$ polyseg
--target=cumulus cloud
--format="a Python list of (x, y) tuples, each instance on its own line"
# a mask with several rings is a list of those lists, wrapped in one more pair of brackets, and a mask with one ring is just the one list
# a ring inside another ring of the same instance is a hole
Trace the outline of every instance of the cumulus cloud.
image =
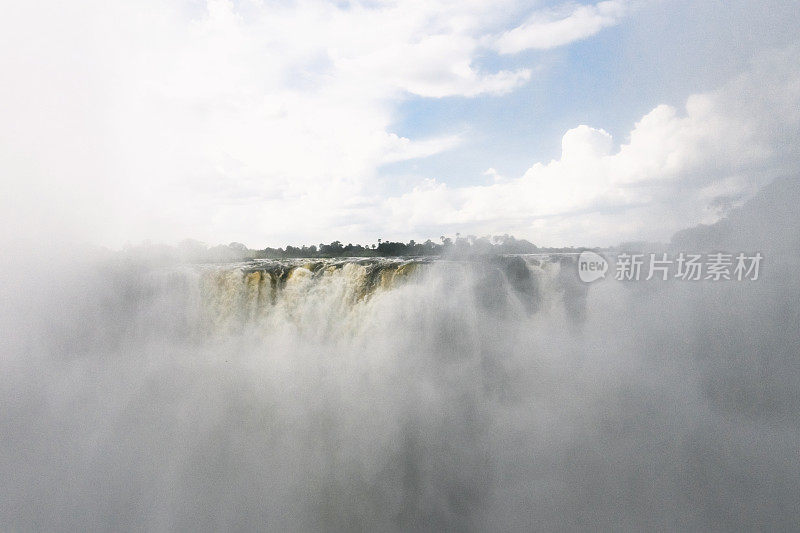
[(478, 186), (450, 188), (447, 184), (428, 180), (408, 193), (386, 201), (394, 221), (409, 221), (419, 228), (444, 226), (477, 233), (515, 231), (545, 244), (612, 244), (631, 238), (667, 239), (675, 231), (690, 224), (715, 222), (723, 213), (718, 206), (740, 204), (773, 177), (797, 170), (797, 155), (789, 140), (800, 124), (796, 106), (800, 99), (798, 74), (784, 66), (791, 64), (797, 50), (773, 54), (755, 63), (753, 69), (713, 92), (689, 96), (682, 110), (668, 105), (657, 106), (641, 118), (616, 151), (610, 133), (584, 124), (568, 130), (563, 136), (561, 158), (533, 165), (521, 176)]
[(457, 148), (471, 133), (468, 124), (444, 124), (438, 133), (419, 135), (397, 133), (398, 105), (407, 98), (496, 97), (529, 82), (537, 65), (484, 61), (486, 53), (551, 47), (581, 39), (619, 21), (629, 7), (619, 0), (538, 11), (528, 16), (530, 6), (517, 0), (333, 4), (329, 2), (269, 3), (210, 0), (203, 4), (147, 1), (133, 5), (83, 0), (42, 10), (25, 2), (11, 5), (0, 22), (0, 67), (7, 74), (0, 90), (1, 239), (18, 236), (45, 241), (71, 238), (116, 246), (145, 239), (175, 241), (189, 236), (212, 243), (238, 241), (254, 246), (325, 240), (374, 238), (376, 231), (414, 239), (447, 231), (499, 232), (550, 241), (587, 242), (604, 231), (609, 241), (642, 228), (657, 206), (668, 213), (663, 232), (671, 221), (713, 220), (722, 205), (735, 204), (769, 176), (792, 166), (787, 140), (798, 122), (796, 80), (787, 75), (786, 65), (797, 64), (794, 52), (781, 52), (721, 90), (688, 98), (684, 109), (660, 105), (642, 117), (628, 138), (613, 140), (600, 123), (571, 129), (564, 137), (560, 159), (534, 164), (521, 176), (490, 175), (491, 185), (462, 187), (434, 176), (409, 176), (404, 183), (387, 185), (382, 169), (388, 164), (428, 157)]
[(0, 66), (7, 74), (0, 90), (0, 163), (4, 171), (2, 214), (7, 218), (2, 237), (18, 236), (23, 226), (29, 239), (86, 239), (115, 246), (145, 238), (175, 240), (189, 236), (212, 242), (240, 240), (253, 244), (291, 239), (339, 238), (343, 221), (375, 214), (354, 212), (352, 207), (377, 202), (367, 192), (384, 164), (434, 155), (458, 146), (464, 135), (457, 128), (420, 139), (395, 134), (396, 106), (409, 96), (428, 98), (494, 96), (508, 93), (531, 79), (532, 67), (490, 68), (476, 59), (487, 51), (487, 40), (501, 28), (512, 26), (529, 7), (518, 0), (494, 2), (439, 0), (433, 2), (269, 3), (208, 0), (204, 3), (143, 1), (135, 5), (81, 0), (42, 9), (21, 2), (9, 7), (0, 23)]
[(561, 46), (593, 36), (604, 28), (617, 24), (626, 12), (626, 2), (619, 0), (607, 0), (596, 4), (584, 5), (565, 4), (556, 9), (547, 10), (534, 13), (525, 23), (501, 34), (493, 44), (494, 48), (504, 55), (531, 49), (543, 50)]

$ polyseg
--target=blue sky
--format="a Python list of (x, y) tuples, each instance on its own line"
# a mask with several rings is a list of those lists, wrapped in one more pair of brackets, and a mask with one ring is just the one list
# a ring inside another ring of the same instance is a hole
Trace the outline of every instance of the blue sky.
[(14, 4), (0, 23), (0, 64), (9, 82), (0, 87), (0, 161), (5, 173), (2, 213), (30, 230), (31, 238), (52, 235), (115, 246), (145, 240), (172, 242), (191, 237), (212, 244), (237, 240), (255, 247), (335, 240), (369, 243), (379, 238), (423, 240), (443, 233), (514, 234), (541, 244), (605, 245), (632, 239), (664, 240), (686, 225), (713, 222), (724, 214), (718, 206), (742, 203), (773, 176), (797, 171), (798, 48), (796, 3), (785, 1), (608, 0), (601, 2), (407, 0), (362, 2), (223, 0), (126, 3), (82, 0), (48, 7)]
[(479, 63), (488, 70), (523, 68), (528, 65), (537, 65), (540, 69), (533, 81), (506, 95), (471, 98), (453, 97), (438, 99), (412, 97), (398, 106), (398, 120), (393, 126), (399, 135), (412, 137), (464, 132), (469, 139), (459, 148), (424, 159), (390, 165), (383, 169), (386, 175), (416, 173), (447, 178), (448, 182), (467, 185), (486, 182), (485, 170), (491, 167), (504, 175), (518, 175), (523, 173), (533, 161), (544, 161), (559, 157), (561, 134), (577, 124), (602, 124), (607, 131), (624, 135), (651, 105), (642, 101), (633, 106), (628, 96), (619, 92), (620, 69), (621, 27), (606, 30), (589, 40), (577, 43), (565, 50), (521, 53), (511, 58), (488, 57)]
[[(639, 4), (635, 15), (589, 38), (555, 50), (522, 52), (507, 58), (491, 52), (475, 62), (488, 70), (512, 69), (535, 65), (541, 69), (531, 82), (506, 95), (471, 98), (455, 97), (436, 99), (410, 97), (399, 105), (394, 129), (400, 135), (412, 137), (467, 131), (469, 139), (459, 148), (424, 159), (388, 165), (381, 170), (386, 177), (419, 174), (441, 177), (450, 183), (473, 184), (487, 182), (483, 171), (491, 167), (506, 175), (521, 175), (533, 162), (559, 158), (561, 135), (578, 123), (601, 127), (613, 135), (618, 147), (642, 115), (661, 103), (679, 106), (692, 94), (715, 89), (721, 78), (732, 76), (747, 68), (747, 58), (759, 49), (791, 40), (791, 21), (796, 18), (791, 5), (785, 12), (774, 11), (764, 20), (743, 7), (719, 2), (663, 2), (659, 5)], [(742, 28), (749, 28), (763, 35), (763, 42), (743, 35)], [(738, 40), (748, 38), (758, 41), (744, 46)], [(723, 23), (713, 21), (727, 16), (732, 17)]]

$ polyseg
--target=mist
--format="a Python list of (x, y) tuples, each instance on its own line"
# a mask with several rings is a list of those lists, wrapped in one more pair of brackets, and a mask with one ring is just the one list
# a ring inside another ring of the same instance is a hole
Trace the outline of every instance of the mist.
[[(800, 10), (787, 0), (711, 2), (672, 0), (427, 2), (184, 0), (121, 2), (75, 0), (68, 2), (5, 2), (0, 28), (0, 531), (795, 531), (800, 530), (800, 216)], [(746, 254), (763, 258), (757, 279), (618, 281), (612, 264), (603, 279), (581, 280), (578, 263), (584, 246), (610, 264), (626, 253)]]
[(633, 283), (604, 280), (581, 291), (569, 290), (574, 265), (532, 256), (430, 261), (410, 266), (406, 259), (339, 260), (287, 263), (152, 266), (119, 253), (84, 250), (74, 255), (4, 258), (0, 392), (0, 530), (249, 530), (518, 531), (541, 530), (793, 530), (799, 526), (794, 510), (800, 493), (799, 306), (796, 178), (776, 181), (720, 224), (687, 230), (674, 238), (675, 249), (761, 250), (766, 259), (758, 281)]

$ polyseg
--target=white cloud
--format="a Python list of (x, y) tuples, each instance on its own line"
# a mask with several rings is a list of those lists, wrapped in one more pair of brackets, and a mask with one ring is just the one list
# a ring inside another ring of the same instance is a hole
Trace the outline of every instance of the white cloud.
[[(666, 232), (672, 222), (693, 220), (690, 207), (701, 210), (718, 195), (736, 195), (753, 187), (749, 168), (775, 159), (774, 140), (763, 133), (773, 124), (797, 124), (797, 86), (777, 78), (787, 70), (768, 66), (721, 92), (690, 98), (684, 112), (663, 105), (645, 116), (616, 153), (608, 133), (585, 125), (565, 134), (560, 160), (536, 164), (516, 179), (491, 173), (491, 186), (458, 188), (434, 179), (388, 201), (375, 195), (382, 188), (381, 165), (429, 156), (457, 147), (466, 134), (460, 130), (425, 138), (402, 137), (394, 131), (397, 104), (410, 94), (430, 98), (504, 94), (530, 79), (531, 68), (488, 70), (479, 66), (488, 45), (503, 52), (556, 46), (588, 36), (619, 20), (625, 7), (618, 1), (537, 13), (519, 28), (503, 33), (528, 6), (517, 0), (454, 0), (350, 3), (347, 7), (316, 0), (289, 3), (211, 0), (204, 6), (182, 0), (118, 3), (95, 0), (78, 0), (42, 8), (27, 2), (11, 3), (0, 20), (0, 148), (2, 237), (20, 235), (41, 240), (80, 238), (118, 246), (127, 240), (196, 238), (212, 243), (236, 240), (252, 245), (373, 237), (375, 231), (416, 238), (453, 227), (481, 233), (496, 231), (557, 242), (586, 242), (581, 227), (611, 240), (643, 227), (630, 213), (654, 205), (675, 210), (660, 227)], [(775, 58), (774, 65), (796, 64), (795, 56)], [(591, 217), (572, 218), (575, 212), (593, 213)]]
[[(517, 0), (504, 0), (488, 5), (480, 1), (354, 2), (346, 6), (315, 0), (293, 3), (209, 0), (204, 6), (182, 1), (123, 3), (79, 0), (42, 9), (24, 2), (9, 6), (0, 22), (0, 63), (5, 79), (0, 88), (0, 163), (4, 172), (2, 214), (8, 220), (25, 221), (32, 238), (83, 238), (114, 244), (145, 238), (172, 240), (190, 236), (210, 241), (282, 242), (289, 238), (327, 238), (342, 215), (337, 207), (357, 203), (382, 164), (432, 155), (458, 146), (462, 135), (456, 130), (436, 138), (406, 139), (392, 132), (396, 104), (409, 94), (427, 97), (494, 95), (507, 93), (530, 79), (530, 69), (483, 71), (473, 65), (483, 35), (500, 23)], [(287, 220), (305, 218), (302, 229), (285, 227)], [(14, 236), (18, 228), (1, 232)]]
[(492, 74), (479, 73), (472, 65), (472, 58), (478, 46), (477, 41), (469, 36), (456, 36), (444, 34), (423, 37), (420, 41), (394, 43), (369, 53), (343, 58), (334, 58), (334, 63), (339, 71), (348, 77), (371, 87), (382, 87), (388, 91), (398, 90), (425, 97), (474, 96), (485, 93), (492, 94), (505, 94), (530, 79), (531, 70), (502, 71)]
[(472, 65), (485, 24), (496, 24), (495, 7), (478, 2), (352, 3), (344, 7), (313, 0), (298, 3), (210, 0), (201, 7), (181, 1), (120, 3), (80, 0), (43, 9), (23, 2), (9, 6), (0, 22), (0, 65), (5, 77), (0, 89), (0, 161), (4, 173), (1, 213), (9, 222), (3, 235), (17, 235), (20, 226), (30, 228), (31, 238), (85, 238), (118, 245), (129, 239), (152, 238), (170, 240), (190, 236), (212, 241), (282, 242), (299, 235), (286, 221), (305, 217), (302, 236), (327, 237), (341, 216), (338, 207), (353, 204), (382, 164), (429, 156), (459, 145), (460, 132), (424, 139), (402, 138), (391, 131), (395, 106), (405, 93), (433, 97), (506, 93), (530, 78), (528, 69), (484, 73)]
[(604, 28), (615, 25), (626, 12), (626, 2), (622, 0), (608, 0), (591, 5), (563, 5), (559, 9), (536, 12), (523, 24), (499, 35), (492, 46), (502, 54), (510, 54), (530, 49), (550, 49), (590, 37), (598, 33)]
[(517, 179), (496, 180), (491, 185), (451, 188), (446, 184), (428, 181), (408, 193), (385, 202), (397, 232), (403, 232), (403, 223), (419, 228), (440, 227), (477, 234), (515, 232), (547, 245), (578, 244), (608, 245), (631, 239), (668, 240), (673, 232), (693, 224), (715, 222), (721, 214), (717, 209), (721, 199), (741, 203), (774, 176), (799, 170), (797, 148), (788, 148), (800, 125), (800, 74), (788, 67), (798, 55), (795, 49), (793, 54), (782, 53), (756, 64), (753, 70), (712, 93), (693, 95), (687, 99), (684, 112), (667, 105), (659, 105), (639, 120), (626, 141), (614, 152), (612, 137), (608, 132), (581, 124), (563, 134), (561, 158), (545, 163), (536, 163)]

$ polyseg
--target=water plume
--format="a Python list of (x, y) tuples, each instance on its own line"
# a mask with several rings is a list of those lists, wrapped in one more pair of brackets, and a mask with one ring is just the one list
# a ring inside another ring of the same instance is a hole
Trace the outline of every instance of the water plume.
[[(221, 265), (149, 266), (111, 254), (64, 261), (54, 257), (4, 263), (0, 391), (0, 530), (264, 530), (497, 531), (629, 529), (708, 530), (795, 529), (800, 473), (798, 456), (800, 284), (794, 274), (796, 250), (777, 237), (761, 240), (767, 260), (761, 279), (752, 283), (677, 282), (628, 284), (611, 280), (578, 286), (573, 263), (556, 256), (514, 256), (461, 260), (361, 259), (258, 261)], [(776, 231), (788, 228), (795, 182), (786, 182), (757, 209), (763, 217), (777, 216)], [(751, 214), (748, 207), (725, 222), (734, 227)], [(692, 246), (692, 234), (681, 234), (680, 246)]]

